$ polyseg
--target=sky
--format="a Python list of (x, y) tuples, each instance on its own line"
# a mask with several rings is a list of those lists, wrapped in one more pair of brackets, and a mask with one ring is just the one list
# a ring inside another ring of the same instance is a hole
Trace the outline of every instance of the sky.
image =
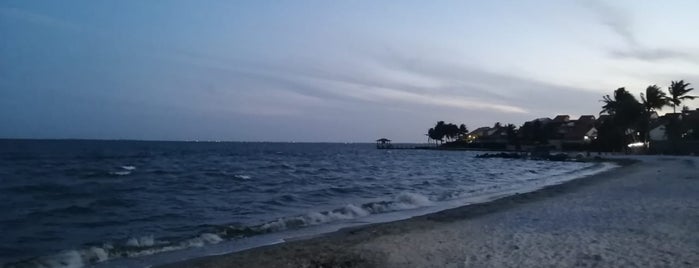
[[(273, 1), (130, 1), (60, 1), (0, 0), (0, 138), (21, 138), (332, 142), (370, 142), (383, 136), (401, 142), (424, 142), (426, 130), (440, 120), (467, 125), (470, 130), (498, 122), (520, 124), (531, 119), (566, 114), (574, 116), (599, 113), (603, 96), (622, 86), (636, 95), (653, 83), (667, 89), (671, 81), (683, 79), (699, 89), (699, 1), (578, 0), (422, 1)], [(692, 108), (699, 108), (699, 100), (685, 103)]]

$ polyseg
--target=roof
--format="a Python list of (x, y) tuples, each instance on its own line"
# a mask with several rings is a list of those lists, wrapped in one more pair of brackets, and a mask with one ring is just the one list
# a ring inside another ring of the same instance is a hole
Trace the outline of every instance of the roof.
[(533, 123), (538, 121), (539, 122), (542, 124), (546, 124), (552, 121), (553, 120), (547, 117), (542, 117), (544, 118), (539, 118), (529, 121), (525, 122), (525, 124), (530, 123), (528, 124), (533, 124)]
[(469, 133), (470, 134), (478, 136), (483, 136), (487, 135), (487, 133), (492, 129), (489, 127), (481, 127), (474, 130)]
[(674, 119), (681, 118), (680, 113), (666, 113), (666, 114), (652, 121), (649, 129), (651, 130), (667, 124), (672, 120)]
[(558, 123), (560, 123), (569, 121), (570, 117), (569, 115), (557, 115), (553, 120), (553, 122)]
[(578, 123), (583, 122), (594, 122), (595, 120), (595, 116), (591, 115), (581, 115), (578, 120), (577, 119)]
[(381, 138), (376, 140), (378, 142), (389, 142), (392, 140), (385, 138)]
[(490, 134), (490, 136), (494, 136), (497, 137), (498, 135), (502, 137), (507, 135), (507, 127), (501, 127), (497, 128), (491, 129), (492, 131)]
[(692, 110), (684, 112), (683, 113), (683, 120), (694, 121), (699, 121), (699, 109), (695, 109), (697, 110)]
[(584, 138), (591, 129), (594, 129), (594, 116), (591, 120), (590, 118), (575, 121), (575, 125), (567, 128), (563, 138), (570, 140), (580, 140)]
[(666, 113), (666, 114), (660, 117), (661, 118), (665, 119), (663, 120), (680, 119), (681, 121), (682, 117), (682, 113)]
[(597, 122), (602, 122), (604, 121), (612, 118), (611, 115), (606, 114), (602, 114), (597, 120)]
[(658, 128), (658, 127), (663, 126), (667, 124), (668, 120), (664, 119), (661, 117), (662, 118), (657, 118), (657, 119), (652, 121), (650, 124), (649, 130), (652, 130)]

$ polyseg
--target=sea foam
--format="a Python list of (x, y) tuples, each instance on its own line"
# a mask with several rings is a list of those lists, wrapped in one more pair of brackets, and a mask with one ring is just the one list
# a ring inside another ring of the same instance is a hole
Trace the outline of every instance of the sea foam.
[(138, 257), (151, 255), (166, 252), (196, 247), (202, 247), (207, 245), (220, 243), (224, 240), (216, 234), (208, 233), (203, 233), (194, 237), (178, 241), (157, 241), (151, 236), (146, 236), (135, 238), (129, 238), (122, 244), (117, 245), (109, 244), (105, 244), (100, 247), (94, 246), (82, 249), (62, 251), (56, 254), (31, 259), (14, 263), (5, 264), (3, 267), (14, 268), (59, 268), (77, 268), (89, 266), (106, 261), (127, 257)]

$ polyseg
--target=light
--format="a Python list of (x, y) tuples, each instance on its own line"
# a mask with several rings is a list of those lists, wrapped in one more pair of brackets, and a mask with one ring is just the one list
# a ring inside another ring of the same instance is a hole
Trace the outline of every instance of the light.
[(590, 140), (589, 136), (585, 135), (584, 138), (584, 140), (587, 140), (585, 141)]
[(634, 142), (636, 143), (631, 143), (626, 146), (630, 148), (643, 147), (644, 145), (644, 143), (642, 142)]

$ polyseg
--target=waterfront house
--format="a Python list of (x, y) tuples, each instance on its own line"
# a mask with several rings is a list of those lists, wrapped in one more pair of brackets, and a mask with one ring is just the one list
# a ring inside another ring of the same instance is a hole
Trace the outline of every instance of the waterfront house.
[(664, 141), (668, 140), (667, 129), (669, 123), (673, 120), (682, 120), (682, 113), (668, 113), (664, 115), (651, 122), (649, 134), (650, 141)]
[(565, 129), (561, 147), (568, 150), (584, 150), (586, 145), (590, 144), (594, 140), (597, 138), (597, 130), (595, 126), (596, 120), (594, 116), (590, 115), (582, 115), (578, 120), (571, 121), (567, 124)]
[(481, 127), (472, 131), (467, 135), (467, 139), (471, 142), (475, 141), (488, 136), (491, 129), (490, 127)]

